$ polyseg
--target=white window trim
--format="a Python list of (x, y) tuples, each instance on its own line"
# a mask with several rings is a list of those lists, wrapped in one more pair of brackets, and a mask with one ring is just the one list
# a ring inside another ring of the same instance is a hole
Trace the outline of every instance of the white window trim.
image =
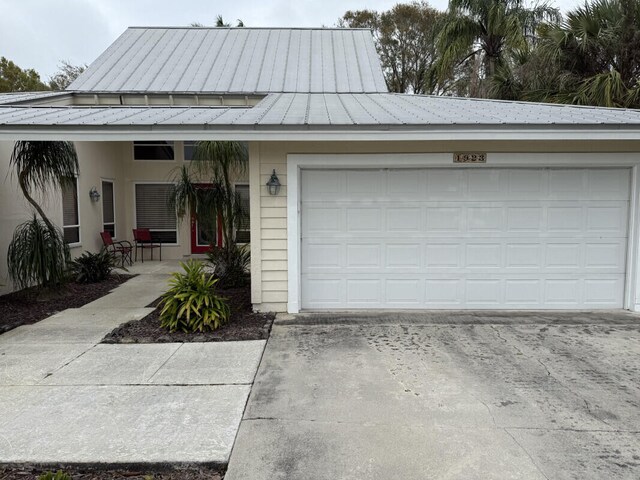
[[(112, 190), (113, 194), (112, 198), (113, 208), (113, 226), (115, 234), (112, 238), (115, 239), (118, 233), (117, 224), (116, 202), (115, 183), (115, 179), (107, 178), (101, 178), (101, 190), (102, 188), (102, 183), (112, 183)], [(112, 222), (105, 222), (104, 215), (104, 205), (102, 205), (102, 212), (101, 216), (102, 218), (102, 231), (104, 231), (104, 226)], [(104, 195), (101, 195), (102, 203), (104, 203)], [(101, 192), (102, 194), (105, 192)]]
[[(156, 140), (158, 141), (150, 140), (133, 140), (130, 145), (130, 150), (131, 158), (133, 162), (149, 162), (160, 163), (164, 164), (177, 163), (178, 161), (176, 153), (179, 142), (175, 140)], [(142, 141), (159, 142), (157, 143), (164, 141), (173, 143), (173, 147), (174, 151), (173, 155), (173, 159), (169, 160), (151, 159), (137, 159), (135, 156), (135, 143), (138, 141)]]
[[(249, 187), (249, 204), (251, 201), (250, 183), (247, 181), (243, 181), (241, 182), (234, 182), (234, 193), (235, 191), (236, 186), (245, 186)], [(249, 243), (238, 243), (236, 242), (237, 245), (250, 245), (250, 241)], [(237, 234), (238, 229), (236, 227), (234, 230), (234, 239)], [(251, 232), (251, 228), (248, 229), (249, 233)], [(250, 216), (250, 212), (246, 212), (249, 214)]]
[(624, 167), (630, 168), (631, 186), (628, 231), (626, 274), (623, 308), (634, 311), (640, 311), (640, 215), (640, 209), (636, 206), (640, 199), (640, 153), (529, 153), (525, 152), (495, 153), (487, 152), (487, 163), (481, 165), (459, 164), (454, 165), (452, 152), (444, 153), (412, 154), (287, 154), (287, 238), (288, 260), (288, 293), (287, 312), (292, 313), (299, 313), (301, 302), (301, 288), (300, 267), (301, 263), (300, 232), (300, 180), (301, 170), (305, 168), (321, 169), (378, 168), (426, 168), (430, 167), (465, 168), (493, 168), (510, 167), (535, 168), (554, 167), (577, 168), (595, 168)]
[[(164, 181), (137, 181), (132, 182), (133, 214), (133, 228), (137, 228), (137, 216), (136, 193), (136, 185), (147, 184), (165, 184), (176, 185), (176, 182)], [(176, 243), (162, 243), (163, 246), (181, 246), (180, 239), (180, 220), (178, 217), (177, 212), (175, 212), (176, 218)], [(175, 230), (155, 229), (153, 231), (169, 231), (173, 232)]]
[(67, 244), (69, 248), (76, 248), (82, 246), (82, 237), (80, 203), (80, 195), (79, 178), (79, 174), (74, 177), (76, 189), (76, 204), (78, 221), (78, 225), (64, 225), (64, 204), (63, 206), (62, 229), (64, 235), (64, 228), (78, 228), (78, 242), (69, 243)]

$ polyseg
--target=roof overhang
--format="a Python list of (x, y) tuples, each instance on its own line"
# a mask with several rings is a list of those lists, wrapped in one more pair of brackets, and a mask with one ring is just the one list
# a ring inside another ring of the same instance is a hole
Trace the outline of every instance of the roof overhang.
[(386, 141), (574, 141), (640, 141), (640, 126), (558, 126), (492, 126), (430, 126), (421, 128), (392, 126), (351, 126), (344, 128), (333, 126), (322, 127), (260, 126), (251, 127), (245, 126), (231, 127), (200, 125), (107, 126), (62, 126), (24, 125), (8, 126), (0, 126), (0, 140), (46, 140), (101, 141), (166, 140), (223, 140), (246, 141), (365, 141), (369, 142)]

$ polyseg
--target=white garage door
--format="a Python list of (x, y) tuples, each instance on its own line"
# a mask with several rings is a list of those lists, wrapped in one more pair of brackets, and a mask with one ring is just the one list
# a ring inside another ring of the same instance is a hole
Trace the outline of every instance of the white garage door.
[(450, 308), (576, 309), (583, 308), (622, 308), (623, 300), (630, 180), (629, 169), (482, 169), (303, 170), (301, 181), (301, 301), (305, 309)]

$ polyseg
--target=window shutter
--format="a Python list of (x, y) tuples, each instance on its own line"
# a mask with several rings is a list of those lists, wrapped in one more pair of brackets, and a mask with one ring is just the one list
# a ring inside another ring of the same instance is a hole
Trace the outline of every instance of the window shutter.
[(236, 243), (250, 243), (250, 206), (249, 185), (236, 185), (235, 190), (240, 199), (240, 203), (244, 214), (238, 219), (238, 224), (236, 230)]
[(113, 223), (115, 218), (114, 211), (114, 201), (113, 182), (102, 182), (103, 221), (105, 223)]
[(77, 184), (76, 178), (71, 182), (65, 183), (62, 188), (63, 221), (63, 226), (72, 225), (79, 225), (78, 217)]

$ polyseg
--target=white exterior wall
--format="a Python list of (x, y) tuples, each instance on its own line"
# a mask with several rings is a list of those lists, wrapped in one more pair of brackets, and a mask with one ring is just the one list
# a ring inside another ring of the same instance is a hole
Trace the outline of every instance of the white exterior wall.
[[(605, 152), (633, 152), (633, 157), (640, 163), (640, 142), (548, 142), (443, 142), (255, 142), (251, 145), (250, 156), (252, 239), (252, 302), (257, 310), (264, 311), (287, 312), (290, 291), (297, 293), (297, 288), (290, 289), (288, 280), (290, 260), (288, 255), (287, 226), (287, 159), (289, 155), (320, 154), (365, 154), (400, 153), (446, 153), (448, 159), (453, 152), (476, 151), (492, 153), (513, 152), (515, 156), (520, 152), (556, 153)], [(278, 196), (269, 196), (265, 185), (274, 167), (283, 186)], [(640, 304), (640, 292), (637, 298), (631, 299), (631, 303)], [(509, 164), (510, 155), (500, 155)], [(535, 163), (529, 163), (522, 166), (536, 167)], [(637, 214), (631, 206), (632, 216)]]

